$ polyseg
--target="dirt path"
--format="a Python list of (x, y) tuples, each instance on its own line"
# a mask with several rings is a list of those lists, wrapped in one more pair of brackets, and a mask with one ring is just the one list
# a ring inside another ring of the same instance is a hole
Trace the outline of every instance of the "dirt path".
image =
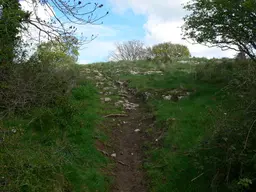
[(147, 187), (145, 179), (145, 175), (142, 168), (143, 164), (143, 146), (145, 139), (145, 129), (149, 128), (152, 123), (151, 118), (147, 118), (147, 114), (145, 109), (138, 99), (131, 95), (129, 99), (129, 102), (139, 105), (135, 109), (127, 111), (127, 117), (118, 118), (117, 122), (122, 123), (119, 127), (117, 126), (113, 131), (114, 148), (118, 152), (116, 155), (117, 162), (117, 166), (115, 171), (116, 179), (116, 183), (113, 189), (113, 192), (147, 192)]
[[(87, 69), (82, 72), (92, 75), (94, 72), (94, 76), (90, 78), (94, 80), (101, 94), (101, 101), (107, 105), (111, 105), (112, 107), (117, 109), (121, 107), (125, 115), (125, 116), (113, 114), (106, 117), (106, 121), (104, 123), (111, 131), (111, 142), (109, 147), (107, 147), (99, 141), (96, 144), (98, 149), (106, 155), (113, 159), (116, 163), (115, 169), (113, 170), (113, 174), (115, 177), (115, 182), (112, 188), (111, 192), (147, 192), (147, 185), (143, 168), (144, 156), (143, 147), (146, 137), (146, 130), (150, 128), (153, 124), (152, 115), (149, 114), (145, 106), (141, 100), (135, 96), (134, 91), (127, 87), (127, 82), (114, 80), (115, 79), (104, 74), (104, 71), (92, 70)], [(114, 99), (113, 96), (119, 96), (118, 99)]]

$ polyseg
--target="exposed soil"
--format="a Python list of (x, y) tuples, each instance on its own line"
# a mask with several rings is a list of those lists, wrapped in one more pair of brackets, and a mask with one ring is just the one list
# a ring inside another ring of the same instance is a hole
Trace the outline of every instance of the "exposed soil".
[(143, 106), (138, 99), (131, 95), (129, 102), (135, 103), (140, 105), (136, 109), (127, 111), (127, 117), (120, 117), (116, 118), (116, 128), (113, 129), (113, 146), (116, 153), (116, 159), (117, 165), (115, 170), (116, 180), (115, 184), (112, 191), (115, 192), (144, 192), (148, 191), (142, 166), (143, 166), (143, 145), (146, 138), (145, 134), (145, 130), (152, 125), (152, 119), (146, 117), (148, 116), (146, 110)]
[[(146, 137), (146, 130), (153, 126), (154, 120), (142, 100), (142, 99), (135, 96), (134, 90), (128, 88), (128, 83), (123, 81), (116, 81), (112, 78), (105, 75), (103, 71), (93, 70), (95, 74), (94, 81), (96, 80), (96, 85), (101, 91), (101, 102), (110, 104), (112, 107), (117, 108), (121, 107), (125, 113), (119, 114), (109, 114), (105, 116), (106, 120), (104, 122), (105, 126), (111, 129), (111, 141), (109, 147), (98, 141), (95, 143), (99, 151), (113, 159), (116, 164), (114, 170), (111, 171), (115, 178), (115, 182), (111, 189), (112, 192), (147, 192), (148, 190), (143, 168), (144, 156), (143, 148)], [(119, 94), (120, 98), (116, 100), (110, 96), (115, 96)], [(90, 69), (83, 72), (91, 73)]]

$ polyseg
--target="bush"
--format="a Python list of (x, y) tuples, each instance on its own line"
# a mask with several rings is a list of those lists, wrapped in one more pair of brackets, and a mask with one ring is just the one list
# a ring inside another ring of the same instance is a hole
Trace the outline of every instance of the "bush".
[(152, 53), (154, 59), (161, 62), (166, 62), (174, 60), (172, 59), (182, 58), (186, 58), (190, 57), (190, 53), (188, 48), (186, 46), (178, 44), (166, 43), (162, 43), (157, 45), (156, 45), (152, 47), (151, 51), (151, 55)]
[(217, 61), (209, 60), (203, 64), (197, 65), (196, 68), (196, 79), (210, 83), (219, 83), (223, 82), (226, 83), (233, 78), (233, 73), (237, 70), (239, 69), (239, 65), (231, 61), (220, 61), (220, 63), (215, 62)]
[[(256, 187), (255, 176), (256, 178), (256, 161), (255, 157), (256, 143), (256, 110), (255, 112), (256, 104), (255, 96), (256, 94), (256, 68), (254, 63), (238, 63), (236, 64), (213, 65), (213, 69), (209, 66), (205, 66), (206, 69), (214, 74), (214, 77), (222, 78), (222, 80), (229, 80), (228, 85), (217, 94), (222, 98), (215, 110), (208, 109), (214, 122), (212, 126), (208, 125), (210, 134), (204, 138), (203, 142), (194, 150), (193, 154), (196, 166), (199, 173), (204, 173), (204, 177), (208, 178), (208, 186), (214, 190), (223, 191), (232, 191), (236, 192), (241, 191), (255, 191)], [(212, 80), (213, 75), (207, 79)], [(224, 76), (229, 75), (229, 78)]]
[(56, 51), (49, 49), (46, 50), (39, 47), (38, 51), (31, 57), (29, 61), (20, 64), (16, 64), (12, 65), (11, 72), (9, 77), (1, 87), (2, 87), (0, 94), (0, 101), (1, 111), (7, 113), (21, 111), (27, 111), (34, 107), (47, 106), (52, 106), (56, 104), (60, 100), (67, 95), (70, 91), (75, 85), (76, 77), (78, 74), (78, 70), (76, 69), (75, 60), (68, 55), (60, 51)]
[(53, 107), (40, 107), (32, 109), (29, 114), (25, 114), (5, 117), (0, 123), (0, 163), (1, 167), (0, 172), (0, 187), (1, 191), (19, 191), (23, 192), (38, 191), (43, 192), (56, 191), (97, 191), (102, 192), (107, 190), (109, 179), (100, 171), (101, 167), (106, 167), (107, 160), (105, 156), (98, 151), (95, 146), (95, 138), (94, 138), (96, 126), (100, 119), (97, 113), (100, 109), (99, 102), (99, 97), (93, 85), (88, 84), (86, 85), (80, 85), (73, 89), (69, 98), (64, 99)]

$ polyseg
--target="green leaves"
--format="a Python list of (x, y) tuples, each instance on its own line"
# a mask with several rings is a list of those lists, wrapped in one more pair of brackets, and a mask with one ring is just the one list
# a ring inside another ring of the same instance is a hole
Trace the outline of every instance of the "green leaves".
[(18, 34), (21, 28), (21, 22), (28, 14), (23, 11), (22, 11), (18, 0), (0, 0), (1, 13), (0, 22), (0, 65), (6, 65), (12, 63), (15, 54), (14, 51), (15, 46), (16, 46), (19, 39)]
[(152, 51), (152, 53), (156, 59), (166, 62), (167, 61), (175, 58), (190, 57), (190, 53), (187, 47), (183, 45), (177, 44), (167, 43), (163, 43), (161, 44), (160, 44), (153, 46)]
[(78, 49), (78, 47), (76, 43), (76, 38), (74, 37), (70, 37), (61, 40), (48, 42), (47, 43), (43, 43), (38, 47), (37, 52), (31, 57), (33, 58), (37, 58), (42, 63), (46, 63), (54, 65), (57, 67), (68, 67), (76, 63), (79, 54)]
[(212, 46), (216, 46), (221, 48), (225, 48), (234, 49), (238, 51), (241, 50), (247, 54), (252, 59), (256, 61), (256, 2), (255, 0), (193, 0), (183, 7), (192, 14), (185, 16), (184, 19), (185, 23), (183, 26), (183, 34), (185, 38), (189, 38), (198, 43), (207, 45)]

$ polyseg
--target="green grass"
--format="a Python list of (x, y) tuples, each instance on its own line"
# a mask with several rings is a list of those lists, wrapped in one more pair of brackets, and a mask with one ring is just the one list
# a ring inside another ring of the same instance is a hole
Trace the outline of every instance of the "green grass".
[[(250, 63), (241, 63), (230, 60), (211, 60), (194, 58), (183, 64), (176, 61), (164, 64), (144, 61), (130, 62), (123, 61), (115, 63), (97, 63), (88, 67), (97, 70), (115, 80), (125, 80), (129, 82), (129, 86), (136, 89), (139, 96), (144, 96), (148, 93), (152, 93), (149, 100), (147, 102), (149, 109), (156, 117), (156, 126), (153, 128), (150, 127), (146, 130), (152, 140), (145, 143), (146, 154), (146, 158), (144, 166), (150, 187), (150, 191), (155, 192), (164, 192), (168, 191), (177, 192), (184, 191), (188, 192), (207, 191), (215, 190), (217, 186), (220, 191), (233, 191), (234, 188), (239, 189), (237, 174), (232, 175), (232, 183), (226, 183), (225, 176), (228, 172), (229, 160), (225, 159), (225, 153), (222, 149), (218, 147), (219, 139), (223, 140), (222, 135), (214, 135), (219, 131), (218, 127), (222, 127), (224, 134), (226, 128), (231, 129), (236, 125), (226, 118), (223, 118), (224, 112), (231, 110), (235, 102), (237, 106), (241, 104), (231, 97), (232, 93), (236, 92), (236, 88), (228, 88), (227, 86), (232, 79), (237, 78), (235, 82), (239, 83), (249, 67)], [(163, 99), (163, 95), (169, 95), (174, 90), (188, 90), (191, 94), (187, 97), (183, 98), (177, 102), (169, 101)], [(242, 131), (236, 134), (238, 143), (236, 142), (232, 143), (240, 148), (244, 137)], [(162, 71), (162, 74), (144, 74), (148, 71)], [(229, 119), (236, 119), (235, 114), (230, 113)], [(246, 178), (252, 178), (251, 174), (244, 174)], [(217, 174), (219, 168), (223, 169), (220, 175)], [(234, 166), (233, 172), (237, 172), (238, 168)], [(230, 141), (233, 141), (231, 134)], [(202, 148), (207, 145), (209, 148)], [(159, 141), (154, 141), (160, 137)], [(229, 156), (232, 158), (233, 152)], [(213, 178), (218, 177), (216, 181)]]
[[(89, 68), (98, 70), (115, 80), (127, 80), (130, 87), (135, 88), (140, 93), (148, 92), (157, 93), (146, 102), (156, 117), (156, 126), (153, 130), (149, 128), (148, 131), (152, 138), (152, 142), (144, 143), (148, 150), (145, 151), (147, 158), (144, 165), (150, 185), (150, 191), (154, 192), (181, 191), (191, 192), (202, 191), (209, 191), (212, 178), (206, 173), (194, 180), (192, 180), (202, 173), (199, 166), (190, 155), (204, 139), (208, 135), (212, 135), (212, 130), (211, 126), (214, 120), (209, 113), (209, 110), (213, 110), (222, 100), (219, 95), (215, 95), (222, 87), (226, 85), (230, 73), (229, 69), (224, 70), (217, 65), (212, 66), (210, 61), (197, 59), (191, 59), (189, 63), (181, 64), (177, 62), (164, 64), (143, 61), (131, 62), (127, 62), (123, 61), (115, 63), (100, 63), (92, 65)], [(192, 94), (188, 97), (184, 98), (177, 102), (163, 100), (162, 95), (168, 94), (172, 89), (183, 89), (190, 90)], [(150, 75), (140, 74), (147, 71), (162, 71), (164, 74), (152, 74)], [(164, 133), (160, 141), (155, 142), (155, 138)], [(139, 74), (132, 74), (133, 70)], [(198, 74), (198, 69), (203, 69)], [(226, 65), (227, 68), (231, 65)]]
[[(198, 97), (194, 96), (191, 98), (182, 100), (178, 103), (167, 101), (154, 101), (153, 106), (155, 107), (156, 119), (157, 119), (159, 128), (165, 129), (165, 136), (162, 141), (160, 139), (161, 147), (156, 149), (152, 144), (152, 149), (148, 151), (149, 157), (148, 163), (145, 164), (145, 167), (151, 180), (152, 191), (199, 191), (197, 184), (190, 182), (193, 178), (200, 174), (194, 167), (188, 155), (191, 150), (198, 145), (198, 144), (209, 130), (208, 130), (206, 125), (211, 123), (211, 119), (208, 114), (207, 107), (213, 107), (214, 103), (210, 101), (211, 94)], [(201, 191), (208, 190), (206, 186), (201, 186)], [(174, 118), (175, 120), (168, 124), (168, 118)]]
[[(97, 70), (102, 74), (114, 80), (127, 80), (131, 88), (136, 88), (139, 93), (149, 92), (156, 94), (147, 101), (147, 105), (156, 118), (156, 127), (147, 129), (150, 140), (145, 143), (145, 158), (144, 166), (150, 187), (151, 192), (187, 192), (212, 191), (211, 186), (215, 172), (212, 162), (204, 167), (204, 161), (208, 156), (204, 156), (200, 164), (193, 155), (198, 152), (201, 145), (207, 138), (211, 138), (214, 130), (212, 125), (217, 122), (210, 112), (215, 110), (219, 105), (231, 106), (233, 101), (223, 103), (224, 93), (219, 91), (233, 78), (233, 71), (240, 71), (232, 63), (221, 64), (215, 64), (203, 59), (191, 59), (189, 63), (181, 64), (177, 62), (164, 64), (142, 61), (133, 62), (101, 63), (85, 66), (80, 66), (80, 70), (90, 79), (92, 83), (81, 83), (77, 88), (73, 89), (71, 97), (60, 102), (58, 107), (52, 108), (41, 108), (35, 109), (29, 114), (6, 118), (1, 121), (0, 127), (3, 132), (4, 141), (2, 143), (0, 164), (4, 166), (0, 172), (3, 176), (0, 180), (0, 185), (6, 191), (72, 191), (85, 192), (95, 191), (106, 192), (113, 181), (105, 173), (112, 164), (95, 148), (95, 140), (98, 139), (105, 144), (109, 138), (105, 135), (110, 132), (108, 125), (101, 124), (102, 116), (113, 113), (121, 113), (122, 109), (112, 104), (120, 98), (115, 90), (109, 90), (114, 94), (109, 96), (113, 101), (102, 104), (94, 84), (98, 82), (94, 78), (98, 74)], [(174, 89), (182, 89), (191, 91), (190, 95), (176, 102), (164, 100), (162, 96), (168, 94)], [(148, 71), (162, 71), (162, 74), (153, 74), (149, 75), (141, 74)], [(105, 80), (103, 87), (109, 86), (109, 80)], [(135, 76), (132, 71), (139, 72)], [(92, 70), (86, 73), (86, 68)], [(222, 159), (222, 155), (216, 158)], [(225, 101), (230, 97), (225, 97)]]
[[(157, 144), (154, 140), (150, 145), (146, 153), (148, 157), (144, 165), (150, 184), (150, 188), (152, 192), (163, 192), (170, 191), (174, 192), (187, 191), (185, 192), (207, 191), (211, 190), (208, 182), (212, 179), (205, 176), (199, 178), (192, 182), (190, 181), (202, 173), (198, 171), (198, 167), (195, 168), (195, 163), (189, 155), (206, 136), (212, 133), (210, 126), (213, 120), (209, 113), (209, 109), (214, 109), (217, 104), (221, 101), (219, 97), (214, 94), (224, 86), (224, 82), (213, 83), (209, 83), (196, 80), (195, 73), (191, 70), (190, 65), (184, 65), (180, 66), (176, 65), (167, 68), (163, 75), (153, 74), (155, 75), (119, 75), (122, 80), (129, 80), (130, 86), (135, 88), (140, 92), (159, 92), (163, 94), (173, 89), (182, 88), (194, 91), (189, 97), (181, 99), (179, 102), (167, 101), (158, 96), (150, 99), (148, 103), (156, 117), (157, 125), (156, 130), (151, 132), (154, 139), (158, 138), (163, 129), (164, 135)], [(176, 119), (171, 122), (170, 119)]]
[(18, 191), (27, 192), (38, 191), (42, 192), (55, 191), (73, 191), (80, 192), (95, 191), (104, 192), (108, 190), (111, 180), (104, 172), (108, 165), (108, 159), (99, 152), (95, 146), (95, 138), (106, 138), (104, 133), (97, 131), (97, 125), (101, 122), (101, 118), (98, 114), (101, 106), (98, 93), (92, 84), (84, 83), (72, 90), (72, 96), (60, 102), (59, 107), (49, 108), (42, 108), (34, 109), (30, 114), (26, 114), (19, 116), (14, 116), (3, 119), (0, 124), (2, 141), (1, 140), (0, 159), (0, 163), (1, 167), (0, 172), (1, 177), (0, 182), (1, 191)]

